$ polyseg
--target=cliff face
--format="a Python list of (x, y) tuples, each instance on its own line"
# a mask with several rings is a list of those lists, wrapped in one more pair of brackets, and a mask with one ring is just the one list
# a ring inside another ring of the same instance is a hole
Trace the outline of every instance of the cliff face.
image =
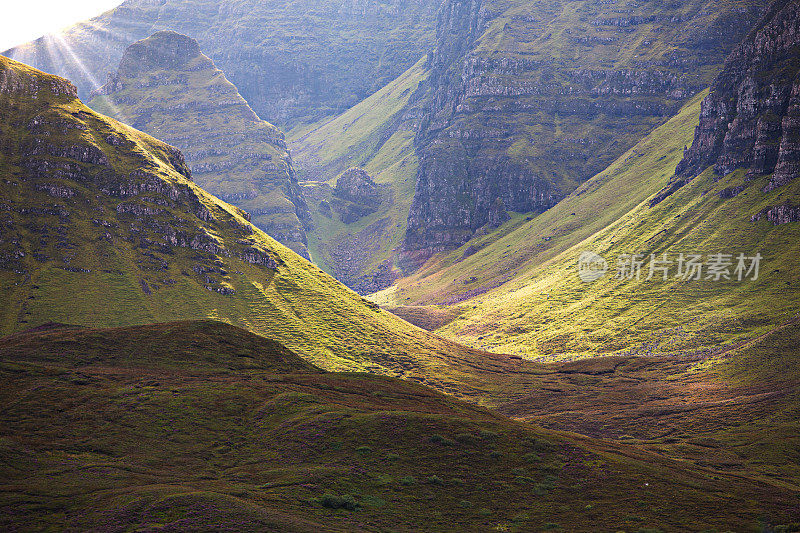
[[(724, 175), (741, 168), (747, 169), (749, 175), (773, 175), (765, 191), (780, 187), (800, 175), (800, 2), (777, 1), (772, 4), (764, 17), (752, 32), (727, 60), (723, 71), (714, 82), (710, 95), (703, 101), (700, 121), (693, 144), (686, 152), (676, 171), (679, 176), (693, 177), (712, 165), (716, 173)], [(787, 221), (796, 215), (791, 207), (782, 206), (765, 215), (772, 221)]]
[(432, 59), (428, 102), (417, 138), (420, 165), (404, 250), (412, 264), (434, 252), (463, 244), (480, 228), (498, 223), (498, 203), (505, 211), (541, 211), (551, 207), (591, 176), (597, 173), (673, 114), (690, 97), (709, 85), (724, 59), (758, 19), (764, 7), (758, 0), (739, 2), (736, 6), (717, 0), (694, 0), (680, 3), (579, 1), (499, 2), (488, 0), (447, 0), (438, 14), (437, 49)]
[(200, 0), (128, 0), (117, 8), (86, 23), (7, 51), (4, 55), (71, 80), (78, 86), (80, 95), (85, 98), (105, 80), (108, 69), (117, 64), (128, 45), (161, 30), (174, 30), (197, 39), (201, 47), (229, 77), (260, 117), (283, 126), (302, 121), (313, 122), (324, 116), (336, 114), (354, 105), (398, 76), (418, 61), (432, 45), (438, 0), (276, 0), (268, 2), (257, 0), (234, 1)]
[(378, 187), (366, 171), (360, 168), (353, 167), (341, 174), (338, 178), (333, 193), (336, 196), (349, 201), (369, 206), (374, 206), (380, 203), (380, 195)]
[(209, 192), (248, 211), (255, 225), (308, 259), (306, 230), (311, 222), (282, 133), (278, 128), (259, 119), (237, 90), (207, 56), (202, 54), (196, 40), (174, 32), (163, 31), (130, 46), (124, 54), (116, 73), (112, 75), (90, 104), (94, 108), (178, 147), (186, 156), (196, 182)]

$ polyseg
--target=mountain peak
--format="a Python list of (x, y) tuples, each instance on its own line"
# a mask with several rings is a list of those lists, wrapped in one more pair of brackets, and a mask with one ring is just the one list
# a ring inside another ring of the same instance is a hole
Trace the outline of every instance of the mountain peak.
[(44, 73), (19, 62), (4, 59), (0, 64), (0, 94), (20, 96), (27, 98), (32, 94), (36, 94), (43, 89), (47, 90), (54, 96), (64, 96), (68, 101), (77, 98), (77, 88), (67, 80), (54, 75)]
[(191, 60), (203, 55), (197, 41), (185, 35), (169, 30), (163, 30), (155, 33), (151, 36), (131, 44), (124, 52), (119, 69), (119, 75), (129, 77), (135, 76), (142, 72), (160, 69), (173, 69), (184, 65)]
[(184, 153), (197, 183), (209, 192), (252, 213), (254, 223), (274, 238), (308, 259), (306, 229), (310, 219), (286, 145), (284, 133), (268, 122), (261, 120), (213, 61), (201, 52), (198, 41), (172, 31), (161, 31), (131, 45), (125, 52), (117, 70), (90, 103), (93, 108), (177, 147)]

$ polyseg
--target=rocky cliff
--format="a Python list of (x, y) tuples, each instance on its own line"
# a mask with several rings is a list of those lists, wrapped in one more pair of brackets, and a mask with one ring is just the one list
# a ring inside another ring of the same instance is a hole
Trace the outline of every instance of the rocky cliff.
[[(800, 176), (800, 2), (775, 1), (751, 33), (726, 61), (724, 69), (714, 82), (710, 94), (703, 102), (700, 120), (692, 146), (686, 152), (676, 171), (679, 176), (691, 178), (713, 165), (716, 174), (725, 175), (739, 168), (747, 169), (748, 175), (773, 175), (764, 191), (779, 187)], [(796, 209), (789, 206), (779, 206), (763, 215), (776, 222), (796, 220)]]
[(592, 175), (596, 174), (674, 113), (690, 97), (709, 85), (726, 57), (758, 19), (765, 6), (756, 0), (733, 4), (719, 0), (695, 0), (678, 3), (620, 1), (514, 2), (501, 3), (489, 0), (447, 0), (438, 13), (437, 48), (432, 57), (428, 104), (417, 137), (420, 167), (404, 245), (406, 258), (414, 265), (432, 252), (463, 244), (480, 228), (498, 223), (500, 211), (543, 211), (554, 205)]
[(367, 206), (377, 206), (380, 202), (380, 193), (377, 185), (365, 170), (356, 166), (347, 170), (338, 177), (333, 193), (337, 197)]
[(50, 35), (8, 51), (4, 55), (49, 72), (69, 78), (78, 86), (80, 95), (84, 98), (104, 82), (107, 72), (116, 65), (129, 45), (162, 29), (174, 30), (197, 39), (203, 49), (231, 79), (259, 116), (284, 127), (302, 121), (313, 122), (324, 116), (336, 114), (354, 105), (401, 74), (419, 60), (433, 43), (435, 16), (439, 0), (277, 0), (266, 2), (255, 0), (236, 1), (198, 0), (128, 0), (114, 10), (58, 34)]
[(124, 53), (118, 69), (98, 92), (90, 104), (94, 108), (178, 147), (186, 156), (196, 182), (209, 192), (244, 209), (252, 215), (255, 225), (308, 259), (306, 230), (312, 221), (297, 181), (291, 158), (287, 151), (283, 133), (273, 125), (261, 120), (213, 62), (201, 52), (196, 40), (174, 32), (163, 31), (131, 45)]

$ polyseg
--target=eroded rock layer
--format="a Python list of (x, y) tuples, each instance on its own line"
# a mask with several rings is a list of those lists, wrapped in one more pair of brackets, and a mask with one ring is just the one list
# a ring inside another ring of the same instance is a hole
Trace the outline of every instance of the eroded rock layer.
[(726, 57), (759, 18), (765, 6), (757, 0), (733, 3), (711, 0), (676, 2), (539, 1), (447, 0), (438, 14), (437, 48), (432, 57), (428, 105), (417, 138), (420, 166), (404, 247), (411, 264), (437, 251), (463, 244), (481, 228), (497, 223), (500, 211), (544, 211), (609, 164), (679, 109), (686, 100), (709, 85)]
[[(752, 175), (774, 175), (766, 189), (771, 190), (797, 177), (800, 172), (800, 2), (777, 1), (772, 4), (764, 17), (753, 31), (726, 61), (724, 71), (715, 79), (710, 95), (703, 101), (700, 121), (692, 146), (687, 150), (676, 174), (690, 177), (698, 174), (710, 166), (719, 174), (724, 175), (742, 167)], [(775, 215), (777, 221), (784, 216)]]

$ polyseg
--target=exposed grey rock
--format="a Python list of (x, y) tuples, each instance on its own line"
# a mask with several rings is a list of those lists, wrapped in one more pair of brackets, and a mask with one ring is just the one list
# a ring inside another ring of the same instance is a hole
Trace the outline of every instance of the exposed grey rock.
[[(286, 149), (284, 134), (278, 128), (260, 119), (211, 59), (203, 54), (196, 40), (172, 31), (161, 31), (128, 47), (123, 55), (117, 70), (96, 93), (91, 105), (117, 113), (115, 117), (183, 150), (191, 167), (191, 174), (196, 182), (209, 192), (250, 212), (255, 224), (274, 238), (308, 259), (306, 230), (311, 229), (311, 217), (296, 178), (292, 160)], [(183, 156), (176, 154), (176, 166), (186, 166)], [(196, 213), (203, 220), (208, 216), (201, 210)]]
[(380, 202), (380, 193), (377, 185), (365, 170), (354, 167), (347, 170), (338, 177), (336, 185), (334, 189), (334, 195), (350, 201), (369, 206), (377, 206)]
[(751, 217), (754, 222), (763, 219), (761, 218), (768, 220), (774, 224), (777, 225), (800, 221), (800, 207), (789, 202), (784, 203), (784, 204), (768, 208)]
[[(619, 57), (619, 67), (596, 63), (582, 56), (568, 61), (529, 51), (521, 41), (516, 50), (504, 40), (498, 49), (483, 49), (475, 46), (489, 26), (509, 40), (514, 31), (549, 31), (547, 17), (558, 17), (559, 5), (543, 5), (524, 14), (509, 14), (504, 6), (481, 0), (444, 0), (437, 19), (437, 46), (430, 60), (430, 75), (416, 139), (420, 165), (403, 248), (403, 264), (413, 268), (435, 252), (456, 247), (505, 219), (504, 211), (541, 212), (553, 206), (581, 183), (603, 169), (657, 124), (672, 116), (688, 98), (705, 88), (711, 80), (698, 64), (717, 65), (739, 41), (764, 7), (751, 1), (717, 19), (708, 16), (709, 5), (685, 14), (663, 15), (609, 14), (605, 3), (584, 2), (582, 12), (602, 11), (591, 24), (621, 34), (643, 24), (665, 27), (687, 25), (688, 34), (673, 36), (676, 52), (649, 61)], [(547, 131), (553, 124), (570, 122), (593, 125), (589, 135), (570, 125), (574, 138), (529, 135), (525, 126)], [(676, 50), (691, 46), (694, 62), (689, 65)], [(699, 33), (695, 17), (715, 20)], [(532, 149), (519, 149), (513, 148), (516, 141)], [(676, 3), (665, 8), (675, 11)]]
[(709, 96), (704, 100), (694, 141), (676, 170), (677, 174), (690, 177), (698, 174), (710, 166), (721, 176), (740, 168), (746, 168), (750, 174), (774, 174), (767, 191), (786, 183), (800, 175), (800, 65), (797, 61), (797, 48), (800, 44), (800, 2), (779, 0), (773, 2), (756, 28), (728, 58), (723, 71), (714, 82)]

